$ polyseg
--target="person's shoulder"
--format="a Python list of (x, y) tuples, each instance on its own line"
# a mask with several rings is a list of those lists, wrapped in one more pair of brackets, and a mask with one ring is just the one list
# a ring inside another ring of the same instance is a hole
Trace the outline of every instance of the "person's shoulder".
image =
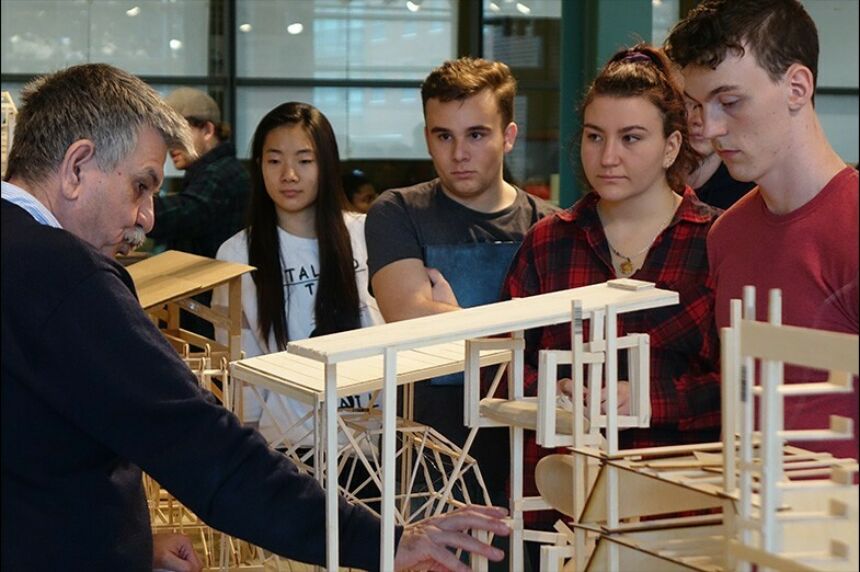
[(384, 193), (392, 193), (403, 196), (415, 197), (434, 193), (439, 181), (438, 179), (433, 179), (409, 186), (390, 189)]
[(366, 258), (366, 245), (365, 226), (367, 218), (365, 214), (352, 211), (343, 211), (344, 222), (352, 245), (354, 255), (360, 257)]
[(837, 173), (828, 183), (825, 188), (830, 187), (835, 188), (840, 193), (853, 197), (854, 202), (857, 203), (858, 191), (858, 185), (860, 185), (860, 177), (856, 168), (847, 166)]
[(723, 240), (728, 237), (741, 236), (745, 234), (744, 230), (751, 224), (757, 224), (752, 219), (759, 218), (755, 215), (762, 210), (759, 204), (761, 200), (757, 186), (720, 214), (712, 223), (708, 237), (709, 242)]
[(857, 169), (847, 166), (834, 175), (816, 196), (809, 202), (811, 212), (815, 212), (826, 221), (826, 226), (832, 230), (839, 229), (843, 232), (849, 229), (856, 237), (858, 225), (858, 213), (860, 213), (860, 180)]
[(7, 277), (14, 277), (15, 281), (25, 284), (39, 284), (45, 286), (54, 279), (61, 281), (66, 288), (98, 272), (107, 272), (117, 276), (131, 288), (132, 283), (128, 272), (117, 262), (109, 258), (81, 239), (65, 230), (40, 224), (21, 209), (12, 205), (8, 209), (4, 200), (2, 240), (4, 282)]
[(408, 187), (390, 189), (383, 192), (373, 202), (368, 213), (368, 217), (372, 222), (382, 217), (396, 216), (400, 220), (404, 212), (419, 213), (434, 208), (436, 192), (436, 179)]
[(684, 190), (682, 206), (683, 210), (681, 214), (682, 218), (690, 222), (710, 225), (719, 217), (724, 213), (723, 209), (714, 206), (702, 201), (691, 187), (687, 186)]
[(537, 218), (543, 218), (563, 210), (560, 207), (548, 201), (531, 194), (518, 187), (514, 186), (517, 193), (517, 202), (522, 205), (526, 206), (536, 213)]
[(229, 238), (220, 245), (216, 254), (216, 259), (233, 262), (242, 263), (247, 263), (248, 258), (247, 245), (247, 229), (242, 229)]
[[(44, 262), (69, 256), (100, 263), (105, 257), (96, 251), (82, 240), (66, 230), (41, 224), (35, 220), (21, 208), (4, 201), (3, 206), (3, 250), (11, 249), (27, 252), (27, 256), (42, 260)], [(23, 257), (17, 256), (10, 259), (4, 259), (4, 264), (11, 263)]]
[(572, 207), (567, 209), (562, 209), (556, 207), (544, 214), (532, 225), (527, 234), (536, 237), (551, 235), (560, 231), (562, 227), (569, 225), (576, 220), (577, 214)]
[(721, 220), (727, 220), (731, 222), (739, 221), (745, 217), (752, 216), (758, 210), (759, 204), (762, 199), (758, 187), (754, 187), (750, 192), (746, 194), (724, 211), (719, 218)]
[(401, 204), (418, 207), (429, 205), (432, 201), (436, 194), (438, 180), (436, 179), (406, 187), (390, 189), (384, 192), (374, 201), (374, 206), (381, 198), (391, 202), (395, 201)]
[(356, 211), (343, 210), (343, 216), (345, 225), (350, 234), (357, 232), (363, 232), (366, 223), (367, 215), (362, 213), (354, 212)]

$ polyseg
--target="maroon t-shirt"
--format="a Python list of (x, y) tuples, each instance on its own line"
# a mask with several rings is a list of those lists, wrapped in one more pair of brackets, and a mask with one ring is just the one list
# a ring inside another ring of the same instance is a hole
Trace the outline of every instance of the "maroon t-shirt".
[[(708, 256), (716, 297), (716, 322), (718, 327), (729, 326), (731, 299), (741, 299), (744, 285), (755, 285), (757, 320), (767, 321), (767, 300), (769, 289), (778, 288), (782, 291), (782, 324), (858, 334), (858, 171), (848, 166), (832, 178), (824, 188), (808, 203), (788, 214), (777, 215), (768, 210), (758, 188), (747, 194), (715, 222), (708, 237)], [(837, 394), (785, 398), (785, 429), (829, 428), (829, 415), (841, 415), (854, 419), (855, 436), (853, 441), (806, 442), (796, 444), (805, 448), (858, 458), (858, 386), (855, 378), (853, 395)], [(823, 372), (786, 367), (785, 382), (823, 380)]]

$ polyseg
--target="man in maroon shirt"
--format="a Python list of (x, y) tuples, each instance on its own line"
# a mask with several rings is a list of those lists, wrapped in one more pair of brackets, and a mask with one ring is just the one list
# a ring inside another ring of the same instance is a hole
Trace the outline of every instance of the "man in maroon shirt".
[[(744, 285), (756, 286), (758, 320), (766, 319), (768, 290), (782, 289), (784, 324), (852, 333), (858, 333), (858, 172), (845, 164), (829, 143), (814, 108), (819, 45), (815, 24), (798, 0), (762, 0), (755, 2), (705, 0), (674, 28), (667, 40), (667, 53), (683, 70), (686, 95), (702, 115), (704, 137), (710, 139), (735, 180), (754, 181), (759, 185), (718, 218), (708, 237), (708, 257), (716, 299), (717, 326), (728, 326), (730, 299), (741, 298)], [(830, 414), (852, 417), (858, 427), (857, 380), (852, 394), (786, 398), (785, 429), (827, 427)], [(858, 443), (856, 430), (853, 441), (797, 442), (802, 447), (858, 458)], [(788, 383), (823, 379), (824, 373), (787, 368), (785, 378)]]

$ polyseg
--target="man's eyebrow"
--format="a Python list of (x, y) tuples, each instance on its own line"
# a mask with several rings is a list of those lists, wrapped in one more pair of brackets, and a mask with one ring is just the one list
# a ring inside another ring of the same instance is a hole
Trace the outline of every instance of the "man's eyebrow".
[(140, 176), (148, 180), (149, 186), (157, 186), (159, 178), (155, 170), (151, 167), (147, 167), (139, 176)]
[(714, 89), (709, 92), (709, 98), (722, 93), (730, 91), (735, 91), (741, 88), (737, 85), (724, 85), (718, 87)]
[[(465, 128), (464, 131), (468, 132), (481, 131), (486, 132), (492, 130), (492, 127), (487, 125), (481, 124), (470, 126)], [(444, 127), (434, 127), (430, 129), (430, 133), (438, 133), (451, 132), (452, 130), (448, 128)]]
[[(710, 99), (719, 94), (730, 91), (734, 91), (740, 89), (740, 86), (736, 85), (723, 85), (713, 89), (709, 92), (706, 99)], [(691, 100), (696, 103), (702, 103), (685, 90), (683, 91), (684, 95)]]

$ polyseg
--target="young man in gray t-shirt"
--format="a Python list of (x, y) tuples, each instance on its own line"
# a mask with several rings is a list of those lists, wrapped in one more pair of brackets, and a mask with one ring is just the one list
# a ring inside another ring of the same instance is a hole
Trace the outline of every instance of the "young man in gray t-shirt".
[[(496, 301), (507, 267), (513, 253), (532, 224), (557, 209), (503, 180), (504, 155), (513, 149), (518, 127), (513, 121), (513, 101), (517, 84), (506, 64), (470, 58), (449, 61), (431, 72), (422, 85), (426, 141), (438, 178), (409, 188), (387, 191), (378, 198), (367, 215), (366, 232), (371, 287), (386, 321), (398, 321)], [(463, 392), (461, 375), (458, 379), (445, 378), (415, 385), (414, 419), (435, 428), (457, 444), (463, 444), (467, 433), (463, 423)], [(508, 469), (507, 432), (483, 429), (471, 450), (494, 497), (501, 498)]]

